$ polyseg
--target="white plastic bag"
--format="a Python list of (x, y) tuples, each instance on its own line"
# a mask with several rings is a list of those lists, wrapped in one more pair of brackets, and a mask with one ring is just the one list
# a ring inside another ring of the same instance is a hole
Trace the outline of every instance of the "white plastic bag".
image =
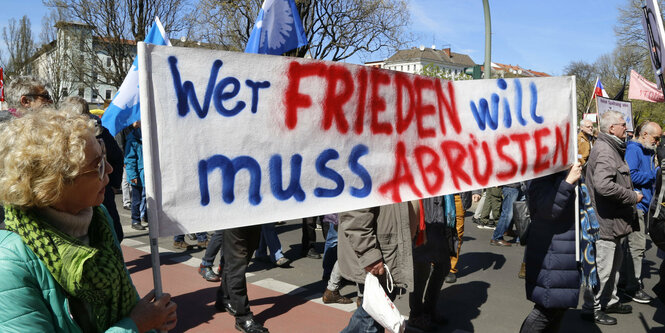
[[(397, 308), (386, 293), (380, 284), (378, 278), (370, 273), (366, 274), (362, 307), (372, 318), (389, 331), (393, 333), (403, 333), (405, 328), (404, 321)], [(392, 292), (394, 284), (388, 267), (384, 264), (386, 272), (388, 292)]]

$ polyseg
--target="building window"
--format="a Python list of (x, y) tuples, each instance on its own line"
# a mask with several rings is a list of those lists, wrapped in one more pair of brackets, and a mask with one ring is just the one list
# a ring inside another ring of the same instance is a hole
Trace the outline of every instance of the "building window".
[(106, 90), (105, 93), (105, 99), (110, 100), (111, 98), (111, 90)]
[(97, 72), (93, 72), (92, 74), (92, 78), (94, 82), (97, 82), (98, 80), (98, 74)]
[(93, 101), (97, 98), (98, 94), (97, 96), (97, 92), (94, 88), (92, 91), (91, 101)]
[(83, 89), (85, 88), (79, 88), (78, 91), (78, 96), (82, 98), (84, 97), (85, 90)]
[(107, 57), (106, 61), (106, 65), (107, 67), (111, 67), (111, 57)]
[(64, 97), (68, 96), (68, 89), (66, 88), (62, 88), (61, 93), (62, 97)]

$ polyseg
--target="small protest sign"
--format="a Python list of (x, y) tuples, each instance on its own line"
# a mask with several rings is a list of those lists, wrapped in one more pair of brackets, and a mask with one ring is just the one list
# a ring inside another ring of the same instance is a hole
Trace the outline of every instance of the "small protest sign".
[(622, 113), (626, 122), (626, 131), (634, 131), (632, 112), (632, 106), (631, 102), (619, 101), (613, 100), (608, 98), (598, 97), (597, 104), (597, 111), (599, 119), (607, 110), (613, 110)]

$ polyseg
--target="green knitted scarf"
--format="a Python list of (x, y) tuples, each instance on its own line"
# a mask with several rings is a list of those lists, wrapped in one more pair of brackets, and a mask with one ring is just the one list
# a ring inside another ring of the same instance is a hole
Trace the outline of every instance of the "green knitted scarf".
[(86, 302), (91, 310), (90, 317), (98, 332), (102, 332), (124, 317), (128, 316), (137, 301), (138, 296), (126, 271), (120, 250), (116, 243), (105, 214), (101, 207), (94, 207), (92, 220), (88, 232), (90, 246), (56, 229), (46, 222), (41, 220), (34, 212), (21, 210), (11, 206), (5, 206), (5, 217), (6, 229), (19, 234), (23, 241), (40, 259), (67, 294)]

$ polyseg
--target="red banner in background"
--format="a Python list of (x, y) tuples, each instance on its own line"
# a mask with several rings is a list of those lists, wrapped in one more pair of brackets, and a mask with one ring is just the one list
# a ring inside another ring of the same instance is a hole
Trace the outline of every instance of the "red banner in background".
[(3, 72), (3, 68), (0, 67), (0, 102), (4, 102), (5, 98), (4, 97), (4, 85)]
[(628, 99), (637, 99), (646, 101), (651, 102), (664, 102), (663, 92), (659, 89), (655, 83), (649, 81), (633, 70), (631, 70), (630, 79)]

